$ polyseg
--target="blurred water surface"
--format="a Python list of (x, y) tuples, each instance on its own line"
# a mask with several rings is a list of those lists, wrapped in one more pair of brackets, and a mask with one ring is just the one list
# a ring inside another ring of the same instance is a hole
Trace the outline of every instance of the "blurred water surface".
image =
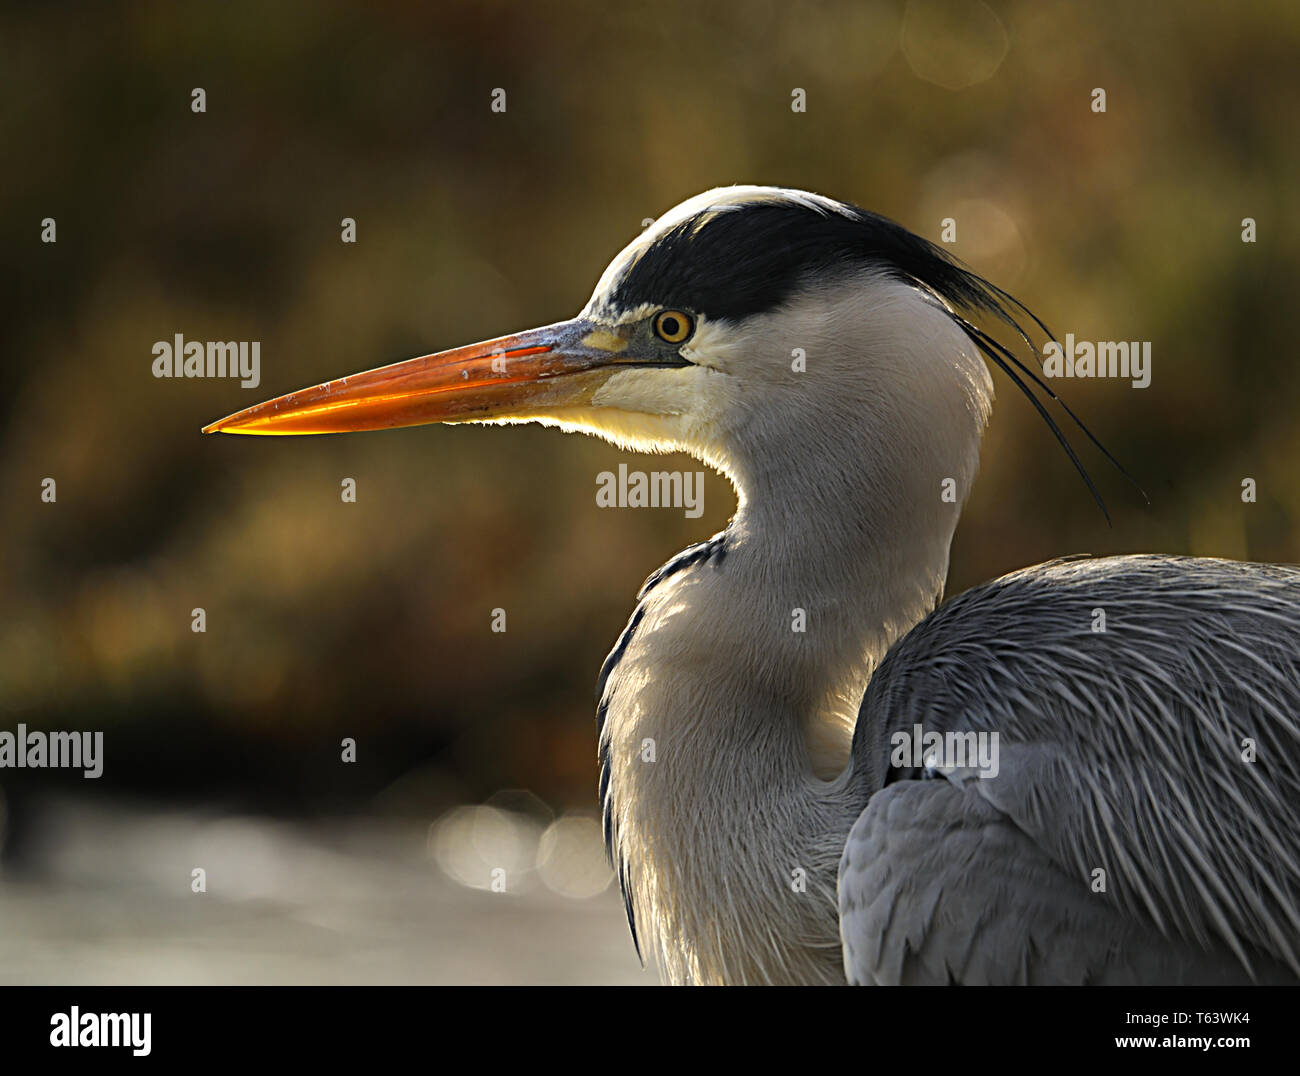
[[(35, 806), (22, 869), (0, 874), (0, 984), (469, 984), (656, 984), (657, 976), (640, 968), (619, 897), (605, 887), (587, 899), (567, 898), (535, 880), (503, 893), (456, 884), (437, 868), (429, 852), (427, 827), (340, 821), (310, 825), (219, 813), (61, 799)], [(207, 892), (193, 893), (190, 873), (196, 865), (207, 871)], [(598, 838), (593, 852), (604, 858)]]

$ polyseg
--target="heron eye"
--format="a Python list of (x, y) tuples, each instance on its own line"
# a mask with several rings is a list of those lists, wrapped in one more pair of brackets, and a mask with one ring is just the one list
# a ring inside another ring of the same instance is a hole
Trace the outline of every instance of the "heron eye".
[(678, 344), (689, 338), (693, 331), (693, 321), (689, 315), (679, 310), (663, 310), (656, 315), (653, 324), (655, 333), (666, 342)]

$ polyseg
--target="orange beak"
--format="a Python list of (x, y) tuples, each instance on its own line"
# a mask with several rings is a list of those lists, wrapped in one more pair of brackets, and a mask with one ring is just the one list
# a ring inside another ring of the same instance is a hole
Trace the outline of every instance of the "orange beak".
[(263, 435), (322, 434), (391, 428), (439, 422), (483, 421), (498, 418), (526, 419), (559, 409), (583, 405), (618, 366), (656, 364), (627, 355), (626, 337), (580, 318), (532, 330), (417, 358), (319, 384), (252, 406), (204, 427), (202, 432)]

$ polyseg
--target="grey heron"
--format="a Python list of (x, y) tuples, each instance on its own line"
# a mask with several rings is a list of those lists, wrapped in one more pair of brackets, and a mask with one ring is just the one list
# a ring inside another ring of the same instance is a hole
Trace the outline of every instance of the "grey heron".
[[(327, 433), (441, 422), (540, 422), (644, 452), (687, 451), (733, 483), (739, 503), (727, 528), (653, 572), (599, 678), (599, 787), (606, 837), (635, 939), (672, 983), (1175, 983), (1296, 981), (1300, 968), (1300, 568), (1156, 555), (1063, 559), (1012, 573), (940, 604), (955, 526), (975, 475), (994, 390), (986, 359), (1023, 389), (1080, 466), (1037, 394), (1049, 387), (968, 315), (992, 314), (1019, 331), (1028, 309), (932, 244), (885, 218), (810, 192), (747, 186), (709, 190), (663, 215), (615, 257), (577, 318), (320, 384), (238, 412), (204, 431), (249, 434)], [(959, 745), (996, 734), (996, 767), (981, 767)]]

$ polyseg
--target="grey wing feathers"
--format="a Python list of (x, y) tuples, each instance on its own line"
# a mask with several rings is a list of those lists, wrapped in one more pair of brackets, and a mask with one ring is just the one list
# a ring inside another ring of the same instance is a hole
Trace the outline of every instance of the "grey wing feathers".
[[(1199, 559), (1145, 556), (1059, 562), (1016, 573), (961, 595), (927, 618), (890, 650), (868, 687), (854, 740), (855, 772), (869, 774), (876, 793), (854, 832), (870, 832), (870, 815), (896, 795), (886, 780), (911, 775), (887, 768), (891, 733), (921, 724), (927, 731), (997, 733), (1001, 765), (997, 777), (904, 783), (957, 790), (959, 800), (932, 796), (931, 822), (950, 839), (974, 840), (966, 823), (987, 807), (1021, 837), (1020, 863), (1057, 870), (1067, 891), (1121, 913), (1124, 922), (1201, 954), (1233, 953), (1237, 966), (1261, 980), (1300, 972), (1300, 569)], [(840, 889), (845, 932), (861, 921), (863, 897), (848, 874)], [(1016, 883), (1023, 905), (1046, 880), (1035, 874)], [(980, 915), (979, 894), (966, 888), (967, 917)], [(1090, 884), (1102, 870), (1106, 889), (1094, 897)], [(888, 857), (912, 856), (893, 840)], [(1195, 975), (1166, 964), (1159, 975)], [(979, 840), (993, 841), (996, 830), (985, 827)], [(843, 865), (851, 866), (852, 838)]]
[(975, 793), (942, 780), (900, 782), (878, 792), (851, 831), (840, 867), (841, 927), (846, 973), (852, 985), (1133, 985), (1157, 982), (1204, 983), (1248, 982), (1247, 974), (1225, 949), (1206, 952), (1167, 940), (1142, 922), (1127, 916), (1059, 866), (1009, 820)]

